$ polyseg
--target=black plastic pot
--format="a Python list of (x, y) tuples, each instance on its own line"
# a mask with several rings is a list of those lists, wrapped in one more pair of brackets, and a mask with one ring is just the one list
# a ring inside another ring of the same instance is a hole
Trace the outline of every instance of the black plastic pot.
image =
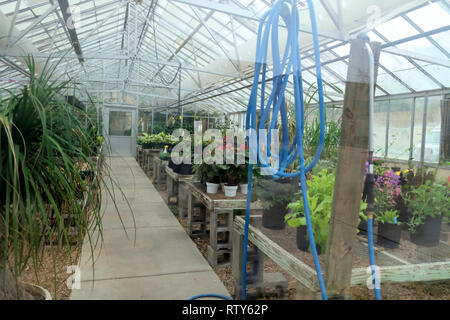
[(367, 234), (367, 221), (366, 221), (363, 219), (362, 218), (358, 226), (359, 233), (358, 234), (362, 236), (366, 236)]
[(398, 248), (401, 236), (401, 227), (395, 224), (385, 223), (378, 223), (378, 227), (377, 244), (384, 247), (389, 248)]
[(180, 173), (180, 169), (182, 165), (183, 164), (177, 164), (173, 163), (172, 169), (174, 173), (180, 174), (178, 173)]
[(169, 158), (168, 168), (169, 167), (171, 169), (173, 169), (174, 164), (171, 158)]
[(179, 174), (184, 175), (192, 175), (192, 164), (180, 164), (179, 167)]
[(279, 204), (275, 206), (268, 209), (264, 209), (263, 211), (262, 218), (262, 226), (269, 229), (280, 230), (285, 228), (285, 223), (284, 218), (287, 212), (286, 208)]
[[(307, 227), (305, 226), (301, 226), (297, 228), (296, 233), (296, 240), (298, 249), (302, 251), (307, 252), (310, 246), (309, 240), (307, 238)], [(321, 248), (316, 242), (316, 249), (318, 254), (321, 254)]]
[(396, 209), (398, 210), (399, 214), (398, 220), (404, 223), (406, 223), (411, 217), (411, 215), (403, 199), (404, 198), (399, 197), (399, 198), (397, 201)]
[(428, 217), (425, 220), (423, 224), (416, 228), (416, 232), (412, 233), (410, 238), (412, 242), (418, 245), (425, 246), (436, 246), (439, 244), (442, 219), (442, 215), (434, 218)]

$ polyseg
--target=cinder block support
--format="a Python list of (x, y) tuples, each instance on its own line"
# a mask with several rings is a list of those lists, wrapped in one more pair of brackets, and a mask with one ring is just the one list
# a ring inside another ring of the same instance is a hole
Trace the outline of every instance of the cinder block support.
[(188, 202), (189, 192), (186, 183), (180, 182), (179, 184), (178, 191), (179, 213), (181, 218), (186, 218), (188, 215)]
[[(206, 212), (206, 208), (200, 203), (195, 203), (195, 199), (190, 192), (188, 192), (187, 201), (188, 206), (187, 207), (187, 231), (190, 237), (194, 237), (205, 236), (208, 222), (207, 221)], [(199, 212), (197, 213), (194, 212), (195, 208), (199, 208)]]

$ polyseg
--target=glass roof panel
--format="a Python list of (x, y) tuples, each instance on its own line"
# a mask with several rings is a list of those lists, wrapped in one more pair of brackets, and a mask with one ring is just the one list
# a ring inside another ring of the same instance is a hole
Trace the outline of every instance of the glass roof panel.
[(380, 73), (377, 78), (377, 84), (385, 90), (390, 94), (396, 94), (407, 93), (411, 91), (395, 79), (390, 75), (386, 73), (382, 74)]
[(426, 38), (422, 38), (420, 39), (419, 39), (400, 44), (399, 43), (398, 48), (407, 50), (413, 52), (420, 53), (429, 56), (441, 59), (447, 59), (447, 56), (435, 46), (428, 40)]
[(415, 24), (417, 24), (420, 28), (426, 32), (435, 29), (448, 25), (450, 19), (450, 15), (437, 3), (432, 3), (424, 7), (417, 10), (411, 12), (406, 15), (413, 20)]
[(386, 38), (390, 41), (394, 41), (402, 39), (410, 36), (417, 35), (419, 32), (410, 24), (402, 17), (397, 17), (376, 27), (376, 30), (380, 33)]

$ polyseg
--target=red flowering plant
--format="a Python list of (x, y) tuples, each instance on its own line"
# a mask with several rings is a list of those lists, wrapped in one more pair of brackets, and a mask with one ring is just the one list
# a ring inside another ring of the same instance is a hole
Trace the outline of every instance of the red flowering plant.
[[(233, 143), (224, 138), (224, 146), (218, 147), (224, 151), (225, 159), (229, 159), (230, 157), (234, 159), (233, 163), (229, 163), (225, 162), (225, 164), (219, 166), (223, 173), (222, 178), (222, 182), (223, 182), (230, 186), (235, 186), (239, 183), (246, 183), (248, 174), (248, 146), (244, 143), (237, 146)], [(244, 159), (242, 156), (243, 152), (244, 150)]]
[[(224, 156), (224, 163), (206, 163), (204, 158), (202, 164), (196, 164), (192, 167), (194, 172), (203, 184), (207, 182), (216, 183), (225, 183), (231, 186), (235, 186), (240, 182), (246, 183), (246, 180), (248, 168), (248, 148), (245, 143), (236, 145), (234, 139), (229, 141), (225, 138), (223, 138), (223, 143), (218, 146), (217, 148), (212, 151), (205, 151), (205, 157), (215, 157), (217, 149), (222, 151)], [(214, 142), (212, 141), (203, 141), (203, 147), (204, 147)], [(234, 159), (232, 163), (227, 163), (226, 159)], [(243, 152), (244, 150), (244, 159), (242, 159)]]

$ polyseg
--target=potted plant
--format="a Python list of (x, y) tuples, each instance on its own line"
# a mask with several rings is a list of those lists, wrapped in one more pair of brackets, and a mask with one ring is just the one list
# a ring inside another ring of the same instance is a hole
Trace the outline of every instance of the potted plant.
[(292, 178), (280, 178), (276, 180), (272, 179), (262, 178), (258, 179), (255, 184), (253, 190), (257, 199), (261, 201), (263, 209), (262, 222), (263, 227), (271, 229), (284, 229), (285, 225), (284, 217), (287, 212), (287, 205), (299, 197), (298, 177)]
[(432, 184), (428, 179), (426, 182), (418, 187), (411, 190), (406, 194), (405, 201), (409, 211), (411, 212), (411, 217), (407, 223), (409, 230), (411, 233), (411, 241), (418, 245), (429, 246), (435, 246), (439, 244), (442, 219), (442, 215), (449, 216), (450, 214), (450, 194), (449, 189), (446, 185)]
[[(312, 226), (316, 242), (316, 248), (318, 253), (325, 252), (327, 243), (330, 217), (333, 198), (334, 178), (334, 174), (328, 174), (328, 169), (324, 169), (317, 175), (312, 175), (311, 179), (307, 180), (308, 197)], [(304, 214), (303, 197), (287, 206), (291, 212), (285, 215), (285, 220), (289, 226), (297, 228), (297, 247), (301, 250), (306, 252), (309, 247), (309, 243), (307, 234), (306, 221)]]
[[(325, 252), (327, 247), (329, 227), (329, 222), (331, 214), (334, 188), (334, 181), (335, 177), (333, 173), (328, 173), (328, 169), (324, 169), (316, 175), (311, 175), (311, 179), (307, 180), (308, 194), (308, 198), (311, 222), (316, 244), (316, 249), (319, 254)], [(304, 211), (303, 198), (300, 199), (288, 205), (290, 212), (285, 215), (285, 220), (289, 226), (297, 228), (297, 248), (303, 251), (307, 251), (309, 247), (309, 238), (307, 232), (307, 226)], [(361, 201), (360, 215), (362, 215), (367, 206), (365, 202)]]
[(247, 195), (248, 191), (248, 166), (247, 164), (245, 165), (241, 165), (239, 169), (239, 184), (240, 190), (242, 194)]
[[(27, 84), (16, 91), (11, 91), (6, 99), (0, 99), (0, 276), (0, 299), (42, 299), (49, 295), (34, 285), (27, 285), (19, 280), (22, 272), (28, 267), (37, 268), (45, 259), (44, 250), (50, 250), (53, 257), (58, 253), (69, 254), (74, 251), (72, 236), (81, 244), (84, 238), (94, 250), (97, 241), (85, 236), (86, 232), (97, 232), (102, 239), (102, 214), (100, 207), (102, 196), (101, 187), (108, 191), (113, 203), (115, 198), (114, 188), (118, 187), (107, 166), (102, 166), (94, 149), (96, 136), (96, 131), (87, 132), (86, 122), (91, 122), (85, 111), (67, 103), (62, 97), (74, 85), (68, 81), (54, 81), (56, 66), (47, 61), (38, 76), (33, 58), (25, 58), (28, 69)], [(89, 212), (85, 210), (84, 204), (79, 201), (83, 193), (91, 205)], [(75, 235), (71, 234), (72, 229), (64, 216), (69, 216), (75, 228)]]
[(378, 212), (375, 219), (378, 223), (377, 244), (387, 248), (398, 248), (399, 246), (401, 235), (401, 227), (400, 229), (401, 222), (398, 221), (399, 216), (398, 211), (394, 209), (395, 210), (386, 210), (382, 212)]
[(219, 165), (219, 166), (223, 172), (224, 183), (223, 190), (225, 194), (225, 196), (230, 197), (235, 197), (237, 192), (239, 180), (240, 166), (235, 164), (226, 165), (228, 164), (224, 165)]
[(220, 179), (221, 174), (220, 169), (217, 164), (208, 164), (204, 162), (200, 164), (193, 164), (193, 171), (196, 177), (199, 179), (200, 183), (206, 186), (206, 193), (213, 194), (217, 193), (219, 187)]
[(162, 151), (164, 152), (160, 152), (159, 154), (159, 158), (164, 161), (166, 161), (170, 160), (170, 153), (166, 152)]

